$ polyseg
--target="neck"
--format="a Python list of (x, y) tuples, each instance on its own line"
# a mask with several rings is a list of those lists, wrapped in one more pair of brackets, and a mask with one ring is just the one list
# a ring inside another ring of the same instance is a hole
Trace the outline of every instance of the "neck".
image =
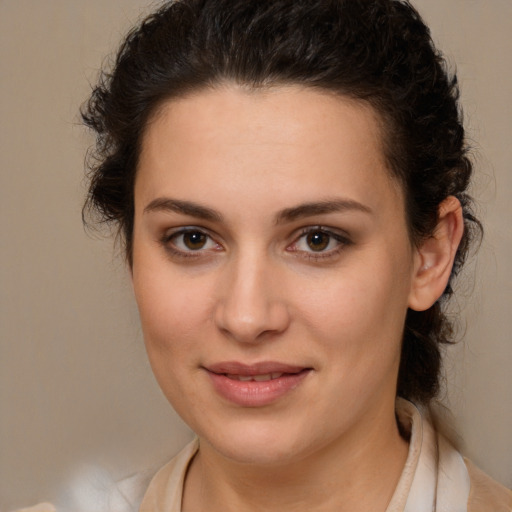
[(356, 428), (311, 454), (284, 464), (267, 465), (263, 467), (241, 463), (225, 458), (206, 443), (201, 441), (199, 453), (192, 462), (185, 484), (183, 506), (183, 512), (227, 512), (243, 510), (248, 512), (265, 510), (282, 512), (314, 510), (320, 512), (350, 512), (367, 510), (384, 512), (393, 494), (407, 457), (408, 445), (400, 436), (393, 413), (384, 424), (381, 419), (362, 425), (358, 424)]

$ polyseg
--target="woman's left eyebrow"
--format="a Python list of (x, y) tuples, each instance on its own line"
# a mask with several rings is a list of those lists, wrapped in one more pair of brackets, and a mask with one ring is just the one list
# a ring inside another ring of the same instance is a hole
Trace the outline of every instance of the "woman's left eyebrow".
[(348, 199), (334, 199), (322, 201), (304, 203), (278, 212), (275, 218), (275, 223), (279, 224), (296, 220), (300, 218), (329, 213), (335, 213), (347, 211), (359, 211), (368, 214), (372, 214), (373, 212), (371, 208), (354, 200)]

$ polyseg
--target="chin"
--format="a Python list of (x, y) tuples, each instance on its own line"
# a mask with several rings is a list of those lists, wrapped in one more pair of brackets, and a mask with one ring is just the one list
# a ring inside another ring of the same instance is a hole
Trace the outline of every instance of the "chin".
[(314, 449), (315, 442), (305, 434), (308, 430), (300, 432), (274, 420), (270, 422), (242, 420), (233, 424), (230, 428), (214, 431), (199, 433), (199, 437), (210, 445), (217, 453), (226, 458), (241, 464), (265, 466), (276, 466), (286, 464), (301, 459)]

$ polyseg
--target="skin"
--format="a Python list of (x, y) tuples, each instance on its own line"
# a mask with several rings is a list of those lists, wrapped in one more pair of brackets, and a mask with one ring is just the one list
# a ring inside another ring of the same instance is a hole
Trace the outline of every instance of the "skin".
[[(385, 510), (406, 461), (407, 443), (400, 437), (393, 414), (402, 334), (407, 308), (427, 309), (444, 290), (462, 228), (459, 202), (452, 198), (444, 204), (437, 233), (418, 249), (410, 241), (405, 220), (403, 191), (386, 167), (377, 115), (368, 105), (298, 86), (250, 91), (229, 84), (166, 103), (147, 125), (135, 183), (135, 217), (132, 276), (148, 354), (157, 380), (169, 401), (200, 438), (200, 451), (191, 464), (186, 480), (183, 511), (277, 510)], [(216, 393), (205, 367), (221, 361), (257, 362), (276, 361), (311, 369), (300, 385), (265, 406), (245, 407), (233, 403)], [(334, 211), (295, 211), (296, 216), (282, 214), (303, 204), (342, 201)], [(192, 203), (216, 214), (207, 219), (196, 209), (181, 210), (168, 200)], [(194, 250), (180, 231), (185, 227), (205, 236)], [(328, 245), (312, 247), (303, 231), (316, 233)]]

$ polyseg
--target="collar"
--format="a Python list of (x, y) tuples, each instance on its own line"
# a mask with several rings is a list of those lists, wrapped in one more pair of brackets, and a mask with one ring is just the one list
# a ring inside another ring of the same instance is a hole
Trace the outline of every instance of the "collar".
[(470, 488), (470, 481), (467, 469), (462, 457), (443, 436), (436, 432), (430, 420), (428, 411), (421, 412), (414, 404), (398, 397), (396, 404), (396, 411), (398, 419), (406, 431), (410, 433), (410, 441), (409, 452), (404, 469), (394, 494), (386, 512), (467, 512), (467, 506)]

